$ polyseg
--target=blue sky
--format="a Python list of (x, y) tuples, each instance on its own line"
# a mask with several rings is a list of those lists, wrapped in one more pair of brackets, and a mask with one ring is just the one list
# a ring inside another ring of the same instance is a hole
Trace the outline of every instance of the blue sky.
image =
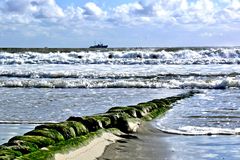
[(192, 46), (240, 46), (240, 0), (138, 0), (91, 0), (17, 0), (0, 0), (0, 47), (87, 47), (95, 42), (107, 43), (110, 47), (169, 47)]

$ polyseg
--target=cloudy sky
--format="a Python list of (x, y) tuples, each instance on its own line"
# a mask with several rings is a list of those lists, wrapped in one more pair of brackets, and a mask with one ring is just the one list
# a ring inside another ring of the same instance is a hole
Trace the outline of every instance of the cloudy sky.
[(187, 46), (240, 46), (240, 0), (138, 0), (49, 0), (0, 0), (0, 47), (87, 47), (95, 42), (107, 43), (110, 47), (154, 47)]

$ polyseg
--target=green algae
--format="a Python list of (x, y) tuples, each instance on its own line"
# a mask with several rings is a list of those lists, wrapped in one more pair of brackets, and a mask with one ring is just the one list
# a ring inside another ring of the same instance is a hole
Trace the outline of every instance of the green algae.
[(17, 140), (19, 140), (29, 142), (37, 145), (39, 149), (40, 148), (45, 147), (51, 145), (55, 143), (55, 141), (49, 138), (41, 136), (33, 136), (29, 135), (25, 135), (23, 136), (16, 136), (10, 139), (8, 143), (13, 143)]
[(62, 123), (65, 124), (73, 128), (77, 137), (78, 136), (84, 135), (88, 133), (89, 133), (89, 132), (85, 125), (84, 126), (81, 122), (71, 121), (67, 121)]
[(44, 128), (43, 129), (39, 129), (33, 130), (23, 135), (32, 135), (41, 136), (53, 139), (55, 142), (59, 142), (64, 140), (64, 138), (62, 134), (56, 130), (52, 129)]
[(14, 151), (18, 151), (22, 153), (23, 154), (27, 154), (38, 150), (39, 148), (36, 144), (22, 140), (12, 140), (14, 141), (4, 144), (5, 147)]
[(142, 118), (142, 120), (149, 121), (155, 118), (162, 116), (169, 108), (164, 107), (160, 107), (160, 108), (154, 110), (147, 115)]
[(93, 118), (94, 117), (87, 116), (83, 116), (85, 117), (71, 117), (66, 121), (72, 121), (81, 122), (89, 131), (90, 132), (94, 132), (102, 128), (103, 128), (102, 125), (101, 121)]
[(16, 158), (14, 157), (18, 157), (22, 155), (22, 153), (18, 151), (14, 151), (14, 150), (8, 148), (8, 147), (1, 145), (0, 148), (0, 160), (10, 160)]
[(45, 128), (50, 129), (54, 129), (62, 134), (65, 140), (76, 137), (76, 134), (74, 129), (66, 123), (60, 122), (62, 123), (43, 124), (45, 125), (42, 125), (38, 126), (34, 129), (43, 129)]
[(94, 118), (96, 120), (101, 122), (103, 128), (110, 128), (111, 126), (111, 122), (112, 122), (110, 117), (101, 115), (95, 115), (90, 117)]
[(116, 127), (118, 123), (118, 119), (122, 116), (123, 116), (123, 114), (118, 112), (113, 112), (115, 113), (107, 113), (99, 114), (92, 116), (95, 117), (97, 119), (99, 119), (102, 123), (104, 128), (116, 128)]
[(126, 113), (130, 116), (134, 118), (137, 118), (141, 117), (141, 114), (139, 110), (135, 108), (127, 106), (128, 107), (115, 107), (111, 108), (106, 112), (109, 113), (116, 113), (114, 112)]

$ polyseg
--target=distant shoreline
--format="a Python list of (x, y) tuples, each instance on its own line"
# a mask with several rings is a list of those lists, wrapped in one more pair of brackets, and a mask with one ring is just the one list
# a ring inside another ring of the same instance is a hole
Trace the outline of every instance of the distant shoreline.
[(4, 47), (0, 48), (0, 52), (18, 53), (19, 52), (37, 52), (41, 53), (58, 52), (62, 53), (69, 52), (74, 52), (99, 51), (103, 51), (101, 52), (108, 51), (119, 51), (138, 50), (144, 50), (151, 49), (154, 51), (163, 51), (161, 50), (170, 51), (176, 51), (186, 49), (196, 50), (200, 50), (214, 48), (239, 48), (240, 46), (205, 46), (207, 47), (202, 46), (200, 47), (133, 47), (111, 48), (112, 47), (108, 48), (46, 48), (48, 47), (42, 48), (13, 48)]

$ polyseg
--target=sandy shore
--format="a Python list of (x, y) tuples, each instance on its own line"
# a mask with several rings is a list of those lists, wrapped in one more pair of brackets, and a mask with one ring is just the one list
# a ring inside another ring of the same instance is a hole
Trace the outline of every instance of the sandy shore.
[(118, 140), (123, 139), (118, 136), (108, 132), (104, 133), (103, 132), (102, 136), (98, 137), (93, 140), (86, 146), (82, 147), (78, 149), (65, 154), (56, 154), (55, 157), (56, 160), (93, 160), (102, 155), (106, 147), (107, 146), (111, 144), (116, 142)]
[(172, 156), (173, 152), (168, 144), (164, 139), (172, 135), (165, 134), (156, 129), (152, 127), (151, 122), (146, 122), (139, 128), (137, 133), (125, 139), (119, 140), (115, 143), (108, 146), (103, 154), (100, 158), (96, 158), (99, 160), (113, 159), (116, 160), (125, 160), (129, 159), (134, 160), (164, 160), (171, 159), (171, 154)]
[(144, 122), (138, 129), (136, 133), (129, 135), (122, 134), (118, 135), (118, 136), (108, 132), (90, 142), (87, 146), (81, 148), (70, 152), (66, 154), (56, 154), (55, 157), (56, 160), (78, 160), (82, 159), (87, 160), (105, 160), (109, 159), (120, 160), (129, 160), (127, 159), (136, 160), (166, 160), (170, 159), (173, 152), (168, 144), (164, 139), (167, 137), (172, 136), (161, 132), (153, 127), (152, 128), (151, 122)]

